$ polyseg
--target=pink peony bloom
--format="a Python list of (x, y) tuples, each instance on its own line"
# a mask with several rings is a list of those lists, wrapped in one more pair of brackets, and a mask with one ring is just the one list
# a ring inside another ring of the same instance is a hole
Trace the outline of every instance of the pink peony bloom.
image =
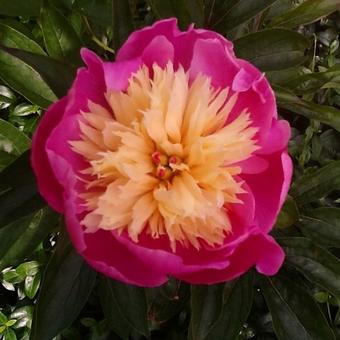
[(185, 32), (179, 31), (175, 18), (160, 21), (149, 27), (134, 32), (119, 51), (115, 62), (105, 62), (86, 48), (80, 52), (87, 67), (79, 69), (75, 80), (67, 95), (50, 107), (44, 116), (34, 137), (32, 152), (32, 164), (36, 174), (40, 191), (51, 207), (65, 215), (67, 227), (75, 248), (92, 267), (108, 276), (127, 283), (145, 286), (158, 286), (167, 281), (170, 276), (192, 283), (215, 283), (236, 278), (253, 266), (261, 273), (271, 276), (278, 271), (284, 259), (284, 252), (269, 234), (288, 192), (292, 171), (292, 163), (286, 151), (291, 129), (286, 121), (278, 120), (274, 94), (263, 74), (246, 61), (239, 59), (234, 55), (232, 43), (215, 32), (191, 27)]

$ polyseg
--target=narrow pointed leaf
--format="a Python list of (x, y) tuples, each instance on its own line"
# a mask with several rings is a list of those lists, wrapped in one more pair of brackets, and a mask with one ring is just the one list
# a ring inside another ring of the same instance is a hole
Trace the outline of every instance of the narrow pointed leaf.
[(0, 237), (1, 241), (0, 246), (0, 271), (9, 266), (14, 266), (18, 264), (33, 252), (37, 247), (56, 226), (59, 220), (59, 216), (54, 212), (48, 208), (44, 208), (30, 215), (19, 219), (0, 229)]
[(297, 27), (300, 25), (308, 24), (318, 20), (322, 17), (327, 15), (339, 9), (340, 9), (340, 5), (339, 0), (305, 0), (302, 4), (295, 8), (291, 10), (286, 12), (279, 16), (274, 18), (270, 23), (270, 26), (283, 27), (290, 28)]
[(21, 154), (29, 148), (31, 143), (30, 139), (23, 133), (14, 126), (8, 122), (0, 118), (0, 150), (5, 151), (5, 152), (19, 156)]
[(224, 284), (216, 284), (214, 285), (193, 285), (191, 291), (191, 309), (192, 313), (191, 316), (190, 328), (192, 339), (197, 340), (202, 340), (206, 338), (215, 325), (219, 319), (222, 313), (223, 309), (223, 300)]
[(89, 18), (90, 20), (99, 25), (105, 27), (112, 25), (112, 0), (74, 0), (72, 7), (77, 10), (82, 14)]
[(298, 225), (303, 234), (311, 238), (320, 244), (340, 248), (340, 209), (331, 207), (322, 207), (306, 212), (300, 219)]
[(202, 0), (150, 0), (148, 1), (155, 15), (159, 18), (165, 18), (174, 17), (178, 18), (180, 26), (184, 28), (193, 23), (197, 26), (202, 26), (204, 19), (204, 6)]
[(228, 2), (225, 2), (226, 9), (224, 11), (220, 11), (216, 7), (215, 11), (219, 17), (213, 24), (213, 28), (220, 32), (225, 33), (232, 30), (239, 25), (246, 22), (272, 5), (276, 0), (259, 0), (255, 1), (243, 0), (237, 0), (239, 1), (234, 1), (234, 3), (228, 6)]
[(310, 119), (318, 120), (323, 123), (331, 126), (340, 132), (340, 110), (337, 109), (331, 106), (317, 104), (313, 102), (302, 99), (298, 97), (292, 92), (288, 90), (278, 86), (273, 86), (277, 100), (278, 106), (282, 108), (304, 116)]
[[(0, 77), (3, 81), (5, 83), (33, 103), (45, 108), (49, 106), (52, 102), (56, 100), (56, 96), (40, 74), (33, 68), (29, 64), (12, 54), (10, 50), (0, 46)], [(21, 53), (25, 53), (22, 50)]]
[(275, 332), (279, 340), (293, 339), (310, 340), (335, 340), (334, 334), (329, 326), (325, 317), (316, 303), (310, 295), (297, 284), (283, 276), (277, 276), (273, 278), (267, 278), (263, 277), (261, 281), (261, 290), (264, 295), (266, 301), (272, 316)]
[(57, 249), (50, 260), (44, 273), (40, 291), (34, 313), (30, 340), (49, 340), (53, 338), (70, 325), (76, 319), (86, 302), (94, 286), (96, 279), (96, 274), (83, 260), (75, 251), (69, 241), (66, 235), (62, 234), (58, 241)]
[(308, 74), (304, 74), (296, 77), (296, 76), (292, 79), (285, 82), (284, 87), (286, 87), (293, 91), (296, 94), (313, 94), (317, 91), (329, 85), (326, 84), (337, 84), (340, 88), (340, 65), (338, 64), (330, 68), (324, 72), (317, 72)]
[(21, 16), (37, 16), (39, 13), (42, 1), (43, 0), (31, 0), (27, 1), (19, 0), (0, 0), (0, 14), (8, 16), (12, 16), (16, 17)]
[(0, 44), (7, 47), (20, 49), (26, 51), (35, 53), (45, 55), (44, 51), (38, 43), (34, 40), (30, 31), (23, 25), (19, 22), (14, 20), (6, 19), (2, 19), (0, 22)]
[(113, 41), (114, 49), (117, 51), (133, 30), (134, 26), (133, 17), (129, 1), (123, 0), (112, 1), (112, 10), (113, 20), (112, 18), (113, 26)]
[(296, 32), (282, 29), (269, 29), (250, 34), (234, 41), (235, 50), (238, 57), (245, 59), (249, 61), (263, 71), (280, 70), (298, 65), (305, 61), (305, 52), (310, 44), (307, 38)]
[(147, 337), (149, 336), (149, 332), (147, 316), (147, 307), (146, 294), (144, 288), (134, 286), (121, 283), (102, 276), (101, 281), (101, 287), (100, 291), (101, 303), (106, 317), (110, 322), (112, 329), (124, 339), (127, 339), (130, 332), (134, 331)]
[(302, 176), (296, 180), (291, 190), (291, 194), (294, 198), (298, 205), (304, 205), (317, 200), (325, 196), (329, 193), (334, 190), (340, 189), (340, 161), (333, 161), (325, 166), (311, 173)]
[(72, 63), (79, 64), (80, 62), (80, 57), (79, 52), (82, 45), (80, 40), (77, 34), (67, 18), (66, 18), (55, 8), (51, 6), (44, 6), (42, 9), (40, 18), (41, 22), (41, 27), (46, 48), (50, 56), (59, 59), (68, 61)]
[(226, 283), (224, 291), (223, 304), (223, 308), (222, 313), (219, 319), (212, 328), (209, 333), (205, 338), (205, 340), (214, 339), (237, 339), (238, 336), (250, 312), (253, 301), (253, 281), (254, 277), (253, 272), (249, 272), (235, 282), (230, 283)]
[[(15, 62), (15, 65), (25, 72), (30, 71), (31, 75), (36, 77), (29, 81), (25, 73), (21, 74), (20, 83), (17, 78), (16, 84), (28, 91), (30, 86), (35, 87), (38, 80), (38, 85), (44, 89), (48, 88), (50, 92), (46, 92), (46, 97), (53, 99), (52, 102), (56, 99), (55, 95), (60, 98), (66, 94), (74, 79), (76, 71), (76, 67), (68, 63), (56, 60), (49, 57), (15, 49), (2, 47), (0, 57), (3, 52), (8, 56), (10, 62)], [(9, 68), (9, 73), (11, 76), (13, 72), (13, 68)], [(0, 77), (1, 75), (2, 69), (0, 65)], [(47, 96), (48, 93), (52, 93), (53, 95)]]
[(170, 279), (168, 282), (161, 286), (156, 288), (151, 288), (147, 290), (147, 298), (149, 306), (149, 314), (153, 315), (153, 320), (158, 323), (163, 323), (169, 320), (181, 312), (187, 303), (190, 297), (190, 285), (183, 283), (185, 282), (178, 281), (174, 279)]
[(26, 151), (0, 173), (0, 229), (11, 222), (28, 215), (42, 208), (45, 204), (44, 202), (38, 193), (37, 187), (35, 182), (35, 178), (30, 165), (30, 155), (29, 151)]
[(279, 238), (278, 241), (282, 245), (286, 255), (286, 261), (288, 264), (293, 266), (301, 272), (306, 278), (333, 294), (336, 298), (340, 299), (340, 260), (325, 249), (318, 246), (308, 239), (300, 237), (293, 237), (289, 238)]

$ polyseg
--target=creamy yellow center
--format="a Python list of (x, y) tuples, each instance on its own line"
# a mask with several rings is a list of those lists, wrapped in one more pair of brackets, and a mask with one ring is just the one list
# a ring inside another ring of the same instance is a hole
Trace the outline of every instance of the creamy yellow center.
[(83, 156), (89, 163), (89, 167), (83, 171), (82, 180), (86, 181), (86, 191), (81, 195), (89, 211), (82, 222), (87, 231), (92, 232), (99, 229), (123, 231), (127, 231), (132, 240), (138, 243), (138, 237), (143, 231), (155, 238), (167, 234), (174, 252), (177, 241), (186, 246), (200, 247), (202, 241), (213, 246), (223, 243), (223, 239), (232, 228), (227, 213), (233, 203), (242, 203), (238, 195), (243, 192), (242, 183), (235, 178), (242, 171), (235, 163), (247, 159), (258, 148), (254, 139), (257, 129), (252, 127), (247, 110), (241, 111), (236, 119), (226, 125), (226, 121), (237, 100), (237, 93), (230, 96), (228, 88), (216, 89), (212, 87), (209, 77), (200, 75), (190, 82), (188, 74), (181, 67), (176, 71), (170, 62), (165, 69), (154, 65), (152, 78), (147, 68), (143, 67), (131, 77), (127, 91), (113, 91), (106, 94), (111, 112), (96, 104), (89, 102), (89, 112), (82, 112), (82, 118), (80, 122), (81, 140), (70, 142), (73, 150)]

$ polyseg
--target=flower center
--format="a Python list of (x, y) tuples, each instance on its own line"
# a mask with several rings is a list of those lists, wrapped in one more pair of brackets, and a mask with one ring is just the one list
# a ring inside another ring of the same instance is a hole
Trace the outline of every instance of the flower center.
[(161, 180), (171, 180), (174, 175), (179, 171), (184, 169), (188, 170), (188, 167), (184, 164), (180, 158), (180, 157), (174, 155), (170, 156), (163, 154), (159, 151), (158, 150), (154, 152), (153, 152), (151, 156), (152, 162), (154, 163), (155, 167), (154, 172), (156, 177)]
[(228, 117), (237, 100), (238, 93), (230, 93), (228, 88), (216, 89), (212, 86), (208, 77), (200, 75), (191, 81), (181, 66), (176, 71), (170, 63), (163, 69), (155, 65), (151, 77), (147, 68), (143, 67), (131, 77), (126, 91), (113, 91), (106, 94), (107, 101), (112, 111), (107, 110), (99, 105), (89, 102), (89, 112), (82, 113), (79, 125), (81, 133), (79, 141), (70, 141), (73, 150), (84, 157), (89, 166), (80, 175), (87, 184), (81, 196), (88, 212), (82, 222), (83, 226), (91, 233), (98, 229), (115, 230), (120, 233), (125, 231), (137, 243), (140, 233), (148, 233), (152, 238), (168, 237), (171, 247), (175, 252), (177, 242), (199, 248), (203, 242), (212, 246), (222, 244), (226, 235), (232, 231), (228, 213), (234, 204), (243, 204), (238, 195), (245, 192), (238, 176), (241, 170), (237, 163), (248, 158), (258, 148), (254, 139), (257, 129), (252, 127), (247, 110), (242, 111), (234, 120), (228, 123)]

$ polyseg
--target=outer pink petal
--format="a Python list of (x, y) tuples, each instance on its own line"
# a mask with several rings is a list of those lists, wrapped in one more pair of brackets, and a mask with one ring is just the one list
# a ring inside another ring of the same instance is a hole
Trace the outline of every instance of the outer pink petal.
[(56, 128), (51, 133), (46, 143), (46, 149), (53, 172), (61, 185), (66, 189), (69, 185), (69, 180), (68, 173), (69, 169), (65, 167), (66, 164), (74, 170), (72, 171), (76, 174), (80, 171), (88, 167), (88, 165), (83, 158), (72, 150), (69, 141), (79, 140), (80, 131), (79, 126), (79, 119), (81, 118), (80, 114), (74, 114), (64, 118)]
[(193, 79), (198, 75), (203, 74), (209, 76), (213, 85), (217, 87), (224, 87), (231, 86), (232, 81), (239, 70), (236, 60), (233, 56), (221, 43), (219, 39), (200, 39), (196, 41), (194, 48), (193, 56), (190, 67), (190, 74)]
[(251, 236), (236, 248), (235, 252), (229, 257), (230, 265), (223, 270), (213, 270), (211, 269), (198, 271), (198, 272), (179, 276), (183, 280), (195, 284), (210, 284), (232, 280), (238, 277), (255, 265), (258, 272), (268, 275), (275, 275), (280, 268), (284, 260), (284, 253), (282, 250), (272, 237), (259, 233)]
[(157, 251), (139, 247), (131, 242), (127, 243), (123, 243), (119, 242), (117, 237), (109, 232), (100, 230), (95, 233), (84, 235), (87, 248), (82, 254), (90, 265), (104, 274), (127, 283), (142, 286), (159, 286), (168, 280), (168, 271), (172, 266), (180, 267), (181, 263), (180, 258), (163, 251)]
[(237, 63), (240, 68), (233, 80), (232, 87), (232, 91), (239, 92), (238, 99), (227, 121), (233, 121), (245, 108), (250, 114), (253, 126), (258, 127), (259, 130), (256, 137), (260, 146), (267, 140), (268, 134), (272, 124), (273, 118), (277, 117), (276, 103), (274, 93), (263, 74), (251, 64), (241, 59), (237, 59)]
[(289, 123), (285, 120), (279, 120), (273, 119), (272, 125), (270, 129), (266, 139), (263, 143), (262, 147), (257, 152), (257, 154), (268, 154), (283, 150), (287, 148), (287, 145), (291, 135), (291, 131)]
[(160, 36), (165, 36), (171, 43), (176, 35), (180, 34), (177, 25), (177, 20), (173, 18), (169, 19), (158, 21), (152, 25), (136, 31), (132, 33), (124, 44), (118, 52), (116, 57), (116, 61), (125, 60), (141, 57), (145, 49), (151, 42), (155, 37)]
[(67, 97), (65, 97), (58, 101), (49, 108), (45, 113), (32, 139), (32, 148), (31, 161), (37, 180), (38, 187), (41, 194), (52, 208), (61, 213), (63, 212), (63, 189), (55, 177), (53, 171), (49, 162), (45, 147), (45, 143), (54, 127), (59, 123), (63, 116), (65, 108), (67, 104)]
[(248, 174), (244, 174), (241, 176), (246, 182), (251, 189), (255, 199), (255, 224), (264, 232), (268, 232), (273, 226), (286, 196), (291, 181), (292, 171), (292, 166), (291, 161), (286, 152), (282, 153), (277, 153), (269, 155), (265, 158), (268, 162), (269, 166), (264, 172), (252, 175)]
[[(187, 31), (181, 32), (177, 26), (177, 19), (173, 18), (157, 21), (151, 26), (136, 31), (132, 33), (126, 42), (118, 52), (116, 60), (124, 60), (136, 58), (142, 56), (147, 47), (153, 40), (155, 38), (159, 36), (165, 37), (174, 47), (174, 63), (176, 67), (180, 64), (186, 69), (189, 68), (193, 54), (194, 46), (197, 40), (206, 39), (218, 39), (226, 50), (227, 49), (232, 55), (233, 44), (222, 36), (214, 32), (201, 29), (195, 29), (191, 25)], [(166, 47), (167, 55), (170, 48)]]
[(68, 104), (65, 110), (65, 116), (68, 116), (81, 113), (79, 112), (88, 110), (88, 101), (91, 101), (106, 107), (107, 103), (105, 98), (106, 86), (104, 77), (103, 62), (95, 53), (87, 49), (83, 48), (81, 51), (81, 55), (87, 67), (78, 69), (76, 78), (68, 94)]

